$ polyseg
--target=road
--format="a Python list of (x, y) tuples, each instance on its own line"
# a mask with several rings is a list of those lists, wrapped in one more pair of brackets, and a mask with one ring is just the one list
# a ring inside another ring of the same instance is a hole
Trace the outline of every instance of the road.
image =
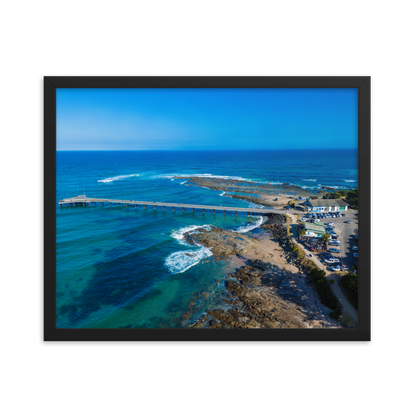
[[(324, 224), (328, 224), (330, 222), (335, 223), (333, 227), (338, 236), (338, 241), (340, 241), (340, 246), (332, 246), (340, 249), (342, 253), (333, 253), (334, 257), (337, 257), (343, 265), (347, 266), (349, 271), (353, 271), (355, 259), (353, 256), (354, 251), (352, 249), (353, 246), (358, 246), (358, 242), (355, 239), (355, 234), (358, 233), (358, 215), (356, 211), (349, 210), (345, 212), (346, 217), (320, 219)], [(335, 283), (330, 285), (334, 294), (340, 302), (344, 311), (348, 314), (358, 323), (358, 312), (349, 301), (343, 291), (339, 283), (339, 279), (341, 278), (341, 274), (339, 273), (330, 272), (328, 267), (322, 263), (317, 255), (308, 250), (305, 246), (301, 245), (303, 249), (312, 260), (322, 269), (326, 268), (328, 272), (326, 276), (327, 281), (334, 279)], [(348, 219), (351, 223), (347, 223)]]

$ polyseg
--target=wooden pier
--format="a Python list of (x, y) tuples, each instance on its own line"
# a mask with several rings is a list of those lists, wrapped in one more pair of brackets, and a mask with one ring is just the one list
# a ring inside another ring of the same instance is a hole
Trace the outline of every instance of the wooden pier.
[(193, 213), (197, 209), (205, 213), (205, 210), (212, 211), (214, 215), (217, 213), (223, 213), (224, 215), (235, 213), (236, 216), (238, 212), (248, 213), (246, 215), (255, 214), (266, 214), (279, 213), (278, 210), (270, 208), (243, 208), (237, 207), (215, 206), (207, 205), (189, 204), (171, 203), (167, 202), (145, 201), (121, 200), (113, 199), (91, 198), (85, 196), (87, 195), (81, 195), (79, 196), (60, 200), (58, 203), (60, 207), (79, 206), (114, 206), (121, 206), (132, 207), (136, 209), (141, 206), (145, 209), (152, 207), (155, 211), (157, 207), (161, 207), (163, 211), (167, 208), (171, 208), (173, 212), (178, 208), (185, 212), (186, 209), (192, 210)]

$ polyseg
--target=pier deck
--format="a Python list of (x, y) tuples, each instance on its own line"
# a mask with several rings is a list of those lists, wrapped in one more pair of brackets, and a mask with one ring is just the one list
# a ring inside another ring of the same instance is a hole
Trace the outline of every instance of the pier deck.
[(90, 198), (83, 195), (81, 195), (76, 197), (60, 200), (58, 203), (60, 207), (80, 205), (82, 206), (97, 205), (124, 205), (127, 207), (131, 206), (135, 207), (142, 206), (146, 207), (150, 206), (156, 209), (156, 207), (169, 208), (175, 209), (180, 208), (184, 211), (185, 209), (209, 210), (214, 211), (235, 212), (237, 216), (237, 212), (268, 214), (280, 212), (278, 210), (271, 208), (244, 208), (238, 207), (216, 206), (209, 205), (189, 204), (163, 202), (149, 201), (140, 201), (116, 199)]

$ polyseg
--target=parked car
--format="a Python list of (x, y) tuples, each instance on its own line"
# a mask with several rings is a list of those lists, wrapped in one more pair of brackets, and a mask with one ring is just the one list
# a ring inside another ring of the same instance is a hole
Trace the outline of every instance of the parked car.
[(353, 246), (352, 249), (354, 251), (358, 251), (358, 247), (357, 246)]
[(351, 222), (352, 221), (349, 220), (345, 221), (345, 223), (350, 224)]
[(333, 266), (330, 270), (335, 271), (341, 271), (341, 269), (340, 265), (335, 265), (337, 266)]
[(341, 243), (337, 240), (333, 240), (331, 241), (327, 244), (332, 245), (339, 246), (340, 244)]
[(353, 256), (356, 258), (358, 258), (358, 253), (353, 253)]
[(327, 264), (332, 264), (339, 263), (339, 260), (338, 260), (334, 258), (330, 259), (327, 259), (323, 261)]
[(331, 247), (330, 249), (329, 247), (329, 251), (332, 252), (337, 253), (341, 253), (341, 250), (340, 250), (336, 248)]
[(329, 227), (330, 226), (334, 226), (334, 223), (332, 222), (328, 222)]

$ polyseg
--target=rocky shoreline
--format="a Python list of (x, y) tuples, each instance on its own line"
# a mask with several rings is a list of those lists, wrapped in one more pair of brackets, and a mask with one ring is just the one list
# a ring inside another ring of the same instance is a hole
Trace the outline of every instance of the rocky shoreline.
[(201, 228), (196, 231), (190, 231), (184, 234), (185, 241), (193, 245), (202, 245), (210, 248), (214, 256), (221, 258), (227, 257), (231, 255), (242, 255), (258, 243), (256, 239), (243, 234), (227, 230), (217, 227), (212, 227), (208, 229)]
[[(283, 206), (296, 196), (299, 197), (308, 197), (312, 196), (321, 197), (328, 192), (320, 189), (305, 189), (301, 187), (287, 183), (276, 184), (253, 182), (235, 179), (229, 179), (210, 177), (186, 176), (175, 176), (174, 179), (179, 179), (187, 181), (191, 185), (199, 186), (214, 190), (225, 192), (232, 192), (226, 196), (228, 197), (245, 200), (261, 205), (273, 207)], [(235, 193), (248, 194), (252, 195), (239, 195)], [(277, 201), (273, 198), (278, 195)]]
[[(341, 326), (329, 317), (330, 310), (322, 305), (312, 289), (308, 285), (306, 275), (289, 273), (281, 267), (258, 258), (254, 258), (231, 274), (227, 275), (224, 282), (224, 292), (223, 297), (219, 303), (225, 306), (220, 309), (209, 309), (201, 316), (189, 325), (193, 328), (337, 328)], [(188, 243), (209, 247), (217, 258), (223, 259), (233, 255), (241, 256), (250, 251), (254, 251), (259, 243), (258, 239), (239, 233), (226, 230), (213, 226), (210, 230), (203, 229), (199, 231), (186, 233), (184, 237)], [(285, 215), (274, 215), (261, 227), (277, 236), (276, 231), (280, 230), (285, 219)]]
[(289, 276), (278, 267), (256, 259), (248, 266), (241, 267), (234, 273), (228, 276), (225, 282), (225, 288), (232, 296), (227, 302), (230, 308), (226, 309), (207, 310), (204, 315), (191, 325), (192, 328), (317, 328), (335, 328), (339, 327), (335, 322), (331, 322), (326, 316), (296, 284)]

